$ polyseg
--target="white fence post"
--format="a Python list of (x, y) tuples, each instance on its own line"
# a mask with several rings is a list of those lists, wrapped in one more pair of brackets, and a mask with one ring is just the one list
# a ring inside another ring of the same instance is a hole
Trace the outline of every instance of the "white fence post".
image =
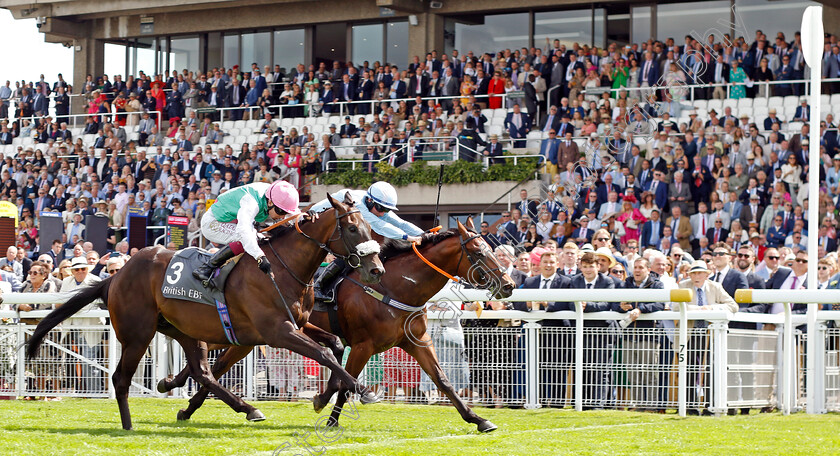
[(574, 406), (576, 411), (582, 411), (583, 405), (582, 403), (583, 399), (583, 347), (584, 343), (583, 332), (584, 330), (583, 325), (584, 321), (583, 316), (583, 308), (581, 302), (575, 302), (575, 310), (576, 314), (575, 319), (576, 323), (575, 328), (575, 359), (574, 378), (575, 382), (574, 395)]
[(677, 350), (678, 360), (678, 414), (683, 417), (686, 416), (687, 386), (687, 359), (688, 331), (687, 324), (686, 305), (680, 305), (680, 313), (679, 330)]
[(826, 406), (826, 398), (825, 391), (826, 385), (825, 381), (826, 365), (826, 356), (825, 352), (826, 346), (827, 328), (825, 320), (817, 321), (816, 330), (814, 335), (820, 335), (816, 339), (814, 346), (815, 352), (806, 354), (809, 357), (814, 356), (814, 370), (806, 374), (814, 376), (813, 392), (807, 389), (809, 405), (813, 400), (813, 407), (808, 408), (815, 413), (822, 414), (827, 413)]
[(525, 382), (526, 400), (524, 408), (529, 409), (537, 409), (541, 407), (539, 400), (539, 354), (540, 348), (538, 344), (538, 333), (541, 327), (540, 323), (532, 322), (528, 322), (523, 325), (525, 332), (525, 342), (524, 346), (525, 354), (525, 371), (526, 369)]
[(106, 379), (106, 387), (109, 394), (109, 398), (114, 399), (115, 397), (115, 391), (112, 380), (118, 364), (117, 351), (118, 351), (116, 334), (112, 325), (108, 325), (109, 338), (108, 339), (108, 379)]
[(793, 397), (795, 393), (795, 387), (796, 349), (794, 341), (791, 309), (789, 304), (784, 303), (784, 319), (782, 354), (782, 374), (779, 382), (779, 395), (781, 402), (781, 410), (784, 415), (790, 414), (793, 403)]
[(728, 323), (725, 321), (715, 321), (709, 325), (711, 341), (711, 361), (709, 365), (711, 380), (711, 386), (710, 411), (716, 415), (724, 414), (727, 412), (728, 372), (728, 343), (727, 339)]
[(255, 383), (256, 373), (256, 358), (255, 354), (256, 350), (252, 350), (245, 358), (244, 373), (244, 399), (249, 400), (255, 400), (257, 396)]
[[(22, 348), (17, 350), (16, 373), (16, 388), (18, 397), (22, 397), (27, 389), (26, 387), (25, 366), (25, 350)], [(22, 344), (26, 339), (24, 328), (26, 326), (20, 323), (16, 325), (17, 344)]]

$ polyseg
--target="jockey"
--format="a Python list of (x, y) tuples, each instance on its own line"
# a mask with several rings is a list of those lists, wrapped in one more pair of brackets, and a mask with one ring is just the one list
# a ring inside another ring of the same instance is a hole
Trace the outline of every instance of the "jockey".
[[(413, 224), (402, 219), (392, 212), (397, 210), (397, 193), (393, 186), (386, 182), (376, 182), (369, 187), (367, 191), (346, 189), (333, 193), (332, 197), (340, 201), (344, 199), (346, 193), (349, 193), (355, 203), (355, 206), (360, 212), (373, 231), (387, 239), (398, 239), (405, 240), (415, 243), (420, 243), (423, 230)], [(323, 293), (323, 286), (329, 285), (331, 281), (345, 270), (346, 264), (340, 257), (328, 266), (314, 284), (316, 293)], [(330, 207), (329, 201), (325, 199), (310, 208), (310, 212), (320, 212)], [(331, 300), (331, 296), (326, 299)]]
[(260, 270), (267, 274), (271, 271), (270, 263), (258, 244), (258, 236), (254, 226), (254, 222), (263, 222), (269, 218), (277, 220), (299, 214), (299, 198), (297, 190), (288, 182), (279, 180), (272, 183), (254, 183), (234, 188), (220, 195), (216, 201), (204, 215), (201, 221), (201, 234), (212, 242), (225, 245), (203, 265), (193, 271), (193, 276), (207, 286), (212, 285), (211, 276), (213, 271), (238, 254), (247, 253), (255, 259)]

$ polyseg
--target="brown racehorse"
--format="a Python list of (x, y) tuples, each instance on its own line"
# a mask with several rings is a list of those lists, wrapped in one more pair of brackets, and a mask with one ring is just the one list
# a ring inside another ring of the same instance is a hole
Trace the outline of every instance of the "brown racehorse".
[[(227, 279), (225, 295), (234, 331), (240, 343), (248, 346), (263, 345), (286, 348), (313, 359), (337, 373), (336, 387), (354, 388), (361, 392), (363, 403), (376, 402), (378, 398), (343, 369), (331, 350), (321, 346), (294, 326), (305, 326), (313, 305), (311, 280), (328, 251), (350, 259), (349, 264), (357, 266), (362, 280), (368, 283), (378, 282), (384, 271), (381, 261), (370, 249), (371, 234), (370, 227), (348, 196), (343, 203), (328, 197), (333, 207), (314, 220), (275, 229), (263, 245), (284, 296), (280, 297), (271, 280), (259, 270), (254, 259), (245, 254)], [(51, 329), (98, 298), (106, 302), (115, 333), (122, 346), (122, 354), (113, 378), (123, 429), (130, 430), (132, 426), (127, 397), (132, 376), (156, 331), (172, 337), (182, 346), (192, 376), (237, 412), (246, 413), (250, 421), (264, 420), (264, 415), (220, 385), (212, 375), (207, 359), (207, 343), (228, 344), (216, 309), (205, 304), (163, 297), (161, 290), (173, 252), (156, 246), (145, 248), (132, 258), (118, 274), (95, 285), (82, 289), (63, 305), (49, 314), (37, 327), (30, 340), (27, 353), (30, 358), (35, 357), (44, 338)], [(310, 325), (304, 328), (309, 334), (325, 333)], [(335, 337), (321, 335), (329, 341)], [(295, 321), (290, 320), (289, 309)]]
[[(338, 315), (340, 327), (351, 349), (345, 369), (352, 375), (358, 376), (372, 355), (398, 346), (414, 357), (436, 385), (452, 402), (464, 420), (477, 425), (479, 431), (488, 432), (497, 429), (494, 424), (478, 416), (466, 406), (442, 371), (426, 328), (427, 322), (424, 309), (420, 314), (396, 309), (369, 295), (357, 285), (345, 280), (337, 289)], [(436, 234), (425, 234), (418, 250), (427, 260), (447, 273), (467, 279), (478, 288), (490, 288), (496, 298), (510, 297), (515, 285), (512, 279), (502, 270), (490, 248), (474, 230), (472, 220), (468, 219), (466, 227), (459, 222), (458, 229)], [(388, 264), (388, 272), (374, 289), (410, 306), (422, 306), (447, 283), (448, 278), (426, 265), (405, 243), (389, 243), (382, 253), (383, 260)], [(249, 353), (254, 347), (224, 345), (229, 347), (217, 360), (212, 373), (218, 378)], [(188, 418), (203, 402), (210, 391), (202, 387), (190, 400), (190, 405), (178, 418)], [(314, 398), (315, 411), (320, 411), (337, 390), (331, 375), (326, 391)], [(185, 385), (189, 372), (185, 369), (173, 379), (159, 383), (160, 390), (165, 391)], [(328, 313), (314, 311), (309, 322), (327, 331), (331, 331)], [(336, 425), (342, 407), (347, 399), (347, 390), (341, 388), (329, 424)], [(355, 273), (349, 277), (359, 279)], [(213, 349), (224, 348), (216, 345)]]

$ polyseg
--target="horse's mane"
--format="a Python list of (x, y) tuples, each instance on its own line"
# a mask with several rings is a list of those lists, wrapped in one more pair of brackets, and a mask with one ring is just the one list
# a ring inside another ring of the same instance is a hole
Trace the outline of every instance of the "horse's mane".
[[(388, 239), (382, 246), (379, 256), (382, 261), (386, 261), (402, 254), (412, 251), (411, 243), (407, 241)], [(458, 236), (459, 232), (455, 227), (446, 231), (442, 231), (437, 233), (425, 233), (421, 236), (422, 240), (419, 248), (432, 244), (436, 244), (446, 239), (453, 237)]]

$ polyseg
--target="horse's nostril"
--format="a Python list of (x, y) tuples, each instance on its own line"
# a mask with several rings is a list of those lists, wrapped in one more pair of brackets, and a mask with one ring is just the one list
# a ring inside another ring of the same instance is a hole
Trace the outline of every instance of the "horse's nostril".
[(383, 270), (382, 272), (379, 268), (374, 268), (370, 270), (370, 274), (374, 276), (379, 276), (383, 274)]

